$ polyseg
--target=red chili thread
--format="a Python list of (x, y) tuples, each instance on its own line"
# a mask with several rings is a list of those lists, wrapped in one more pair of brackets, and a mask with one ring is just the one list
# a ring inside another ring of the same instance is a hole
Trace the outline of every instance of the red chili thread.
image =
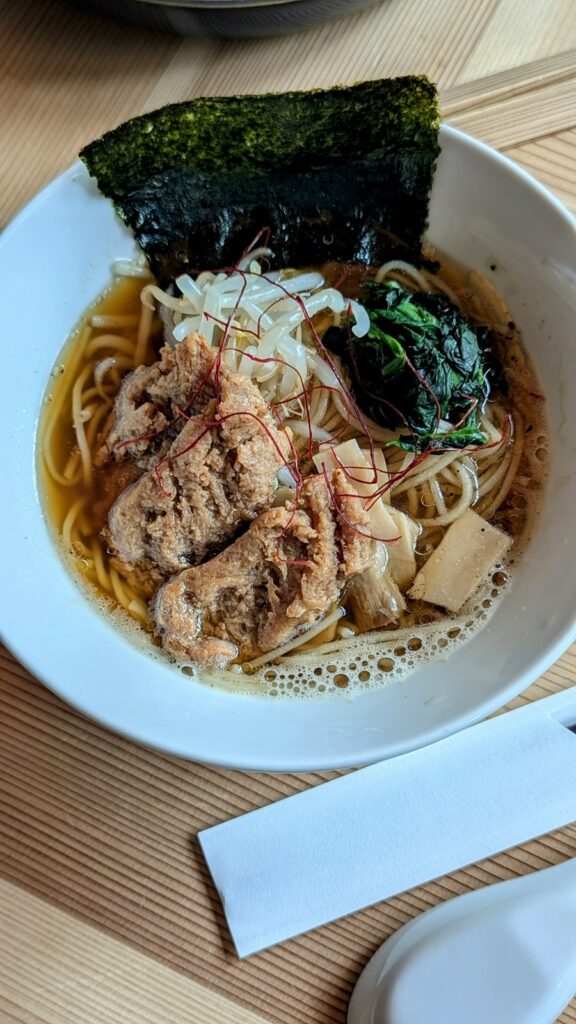
[(316, 347), (330, 367), (338, 382), (345, 402), (356, 416), (369, 442), (371, 462), (374, 473), (374, 482), (377, 482), (377, 470), (374, 457), (374, 441), (367, 426), (364, 415), (357, 405), (353, 395), (347, 387), (330, 354), (328, 349), (324, 346), (320, 337), (302, 299), (299, 295), (292, 295), (278, 280), (276, 284), (284, 294), (295, 301), (302, 311)]
[(156, 431), (145, 434), (139, 435), (135, 437), (121, 442), (117, 442), (114, 446), (114, 450), (118, 451), (130, 446), (152, 440), (161, 435), (172, 426), (180, 419), (180, 414), (170, 421), (163, 427)]
[[(291, 433), (283, 422), (277, 409), (272, 408), (272, 413), (277, 420), (278, 429), (282, 431), (288, 442), (289, 447), (293, 457), (291, 461), (284, 460), (285, 467), (288, 469), (296, 482), (296, 495), (298, 495), (303, 483), (303, 478), (300, 469), (300, 457), (295, 447)], [(293, 464), (293, 470), (291, 467)]]
[[(301, 308), (316, 345), (335, 375), (340, 385), (340, 389), (332, 388), (335, 392), (339, 390), (343, 397), (345, 406), (349, 406), (356, 415), (367, 438), (369, 443), (371, 466), (374, 478), (372, 482), (377, 484), (379, 471), (376, 465), (374, 453), (375, 445), (364, 416), (333, 361), (328, 349), (324, 346), (301, 297), (290, 293), (279, 281), (274, 282), (284, 294), (295, 302)], [(425, 451), (403, 473), (392, 475), (389, 481), (380, 488), (370, 500), (372, 505), (388, 489), (393, 486), (395, 481), (402, 478), (415, 464), (419, 464), (430, 452)], [(309, 451), (311, 451), (311, 433), (309, 425)], [(268, 309), (281, 299), (280, 298), (269, 304)], [(434, 399), (439, 409), (439, 402), (434, 394)], [(246, 277), (248, 272), (242, 271), (242, 275)]]
[(309, 568), (314, 563), (309, 559), (289, 559), (284, 557), (282, 553), (282, 542), (287, 535), (293, 523), (296, 512), (301, 510), (296, 506), (290, 510), (290, 515), (288, 521), (282, 529), (277, 539), (277, 557), (278, 561), (286, 565), (291, 565), (297, 567)]
[(437, 408), (437, 420), (436, 429), (437, 431), (442, 417), (442, 408), (439, 400), (435, 393), (424, 377), (418, 372), (407, 355), (405, 353), (405, 359), (407, 364), (416, 377), (419, 382), (431, 396)]
[[(363, 391), (370, 397), (376, 401), (385, 405), (402, 421), (405, 427), (409, 432), (413, 440), (415, 439), (415, 434), (409, 422), (402, 411), (391, 402), (372, 392), (362, 382), (361, 386)], [(361, 376), (355, 354), (351, 334), (350, 325), (348, 322), (348, 339), (347, 337), (348, 350), (356, 380), (360, 383)]]
[[(222, 319), (213, 314), (204, 313), (204, 318), (212, 320), (220, 326), (225, 328), (229, 322)], [(253, 331), (240, 327), (232, 328), (239, 333), (247, 334), (259, 341), (261, 340), (260, 335)]]
[(204, 429), (199, 433), (189, 445), (172, 455), (168, 454), (156, 463), (153, 468), (158, 485), (165, 497), (175, 497), (164, 490), (160, 471), (165, 464), (172, 465), (174, 461), (194, 448), (200, 441), (205, 436), (213, 429), (214, 423), (207, 422)]
[[(363, 484), (367, 484), (373, 482), (378, 483), (378, 480), (374, 481), (369, 481), (362, 477), (353, 476), (350, 471), (366, 471), (366, 466), (358, 465), (352, 465), (344, 464), (335, 450), (333, 450), (332, 454), (337, 463), (339, 468), (343, 471), (350, 481)], [(383, 470), (377, 470), (377, 474), (388, 472)]]
[(345, 264), (337, 280), (333, 286), (337, 290), (339, 290), (343, 284), (352, 273), (352, 268), (347, 264)]
[(243, 251), (241, 254), (236, 266), (234, 267), (232, 272), (238, 271), (238, 265), (249, 255), (251, 251), (257, 248), (258, 244), (261, 240), (264, 247), (268, 248), (270, 239), (271, 229), (268, 227), (263, 227)]
[[(429, 443), (429, 453), (433, 454), (450, 451), (456, 449), (452, 446), (445, 444), (445, 439), (450, 437), (450, 435), (459, 429), (466, 421), (478, 405), (478, 398), (471, 398), (469, 407), (459, 421), (454, 425), (437, 439), (431, 439)], [(477, 446), (482, 448), (485, 446)]]
[(178, 418), (183, 418), (189, 421), (192, 418), (185, 409), (182, 409), (178, 404), (174, 403), (174, 407), (178, 413)]
[(231, 418), (239, 416), (246, 416), (256, 421), (265, 431), (284, 464), (288, 466), (284, 453), (281, 449), (268, 426), (254, 413), (247, 411), (229, 413), (212, 421), (205, 421), (204, 429), (187, 445), (178, 452), (167, 455), (154, 466), (155, 477), (162, 492), (166, 497), (172, 497), (165, 490), (162, 484), (161, 469), (165, 464), (172, 465), (176, 460), (189, 452), (211, 431), (218, 428), (225, 422)]
[[(340, 387), (318, 384), (307, 390), (298, 369), (286, 361), (271, 357), (266, 359), (235, 349), (258, 363), (274, 362), (289, 367), (299, 378), (303, 390), (297, 395), (278, 401), (277, 406), (303, 397), (305, 403), (309, 440), (308, 451), (311, 458), (313, 442), (309, 403), (309, 395), (315, 390), (324, 389), (341, 393), (345, 406), (355, 414), (369, 442), (371, 464), (376, 484), (380, 471), (375, 463), (374, 452), (375, 445), (364, 416), (331, 357), (328, 349), (324, 346), (301, 297), (291, 293), (278, 281), (273, 281), (284, 295), (269, 304), (258, 320), (258, 330), (263, 315), (286, 295), (301, 308), (317, 348), (334, 373)], [(165, 461), (170, 463), (194, 447), (205, 434), (232, 416), (247, 415), (257, 420), (265, 431), (296, 482), (295, 495), (297, 499), (302, 486), (302, 477), (299, 467), (299, 456), (285, 427), (278, 423), (289, 443), (292, 455), (293, 470), (264, 422), (254, 414), (240, 412), (231, 414), (208, 423), (205, 430), (187, 447), (171, 456), (167, 456), (153, 468), (160, 488), (166, 496), (170, 496), (163, 487), (160, 470)], [(222, 355), (233, 320), (247, 286), (247, 272), (236, 267), (229, 272), (238, 272), (243, 278), (243, 284), (234, 308), (227, 322), (205, 312), (205, 318), (211, 318), (224, 328), (213, 367), (194, 393), (194, 399), (213, 372), (218, 401), (221, 393), (220, 383)], [(406, 469), (396, 474), (390, 474), (387, 483), (378, 488), (365, 504), (366, 509), (370, 509), (378, 499), (397, 482), (402, 479), (431, 453), (442, 449), (430, 445), (427, 449), (415, 458)], [(347, 518), (339, 507), (324, 467), (321, 468), (330, 494), (338, 513), (352, 530), (373, 540), (379, 540), (374, 535), (358, 530)], [(438, 426), (441, 419), (441, 408), (438, 398), (407, 357), (406, 362), (419, 381), (430, 393), (438, 409)], [(160, 431), (121, 444), (121, 446), (149, 439), (164, 431), (182, 417), (189, 418), (183, 410), (176, 406), (179, 415)], [(473, 399), (469, 409), (459, 422), (444, 436), (443, 440), (464, 423), (477, 404), (477, 399)], [(239, 262), (247, 255), (265, 233), (269, 234), (269, 229), (262, 229), (242, 255)], [(337, 461), (348, 478), (360, 482), (368, 482), (351, 476), (349, 470), (363, 467), (345, 467), (336, 455)], [(290, 564), (307, 565), (311, 563), (297, 560), (283, 560)], [(386, 403), (399, 415), (410, 429), (405, 418), (390, 402)], [(503, 439), (483, 447), (491, 447), (503, 443)], [(260, 335), (250, 331), (244, 331), (260, 340)], [(289, 528), (288, 523), (282, 532), (279, 542)], [(343, 279), (351, 272), (346, 268)], [(390, 537), (389, 542), (400, 539)], [(356, 490), (353, 496), (359, 497)], [(277, 410), (273, 408), (278, 420)], [(338, 433), (345, 431), (345, 426)], [(319, 444), (331, 443), (324, 441)]]
[[(306, 396), (307, 392), (303, 378), (298, 369), (288, 362), (274, 357), (262, 358), (238, 348), (229, 346), (225, 351), (232, 351), (246, 356), (255, 362), (262, 364), (272, 362), (280, 365), (284, 365), (293, 370), (298, 377), (303, 390), (301, 394)], [(292, 443), (291, 438), (285, 426), (279, 423), (279, 425), (288, 440), (297, 462), (299, 457)], [(305, 405), (309, 430), (310, 444), (312, 441), (312, 436), (311, 432), (312, 428), (309, 405), (305, 400)], [(225, 323), (210, 314), (205, 315), (221, 323)], [(227, 415), (243, 415), (243, 412), (233, 413)], [(293, 396), (283, 401), (290, 401), (295, 400)], [(259, 419), (262, 426), (267, 430), (265, 424)], [(226, 417), (214, 422), (222, 422)], [(220, 365), (217, 372), (221, 372)], [(289, 469), (289, 464), (285, 462), (285, 464)], [(251, 414), (246, 413), (246, 415), (255, 415)]]
[[(260, 330), (260, 324), (263, 315), (278, 302), (287, 297), (296, 303), (302, 310), (306, 321), (311, 331), (313, 339), (331, 368), (340, 385), (339, 389), (331, 387), (332, 391), (340, 391), (344, 400), (345, 407), (352, 407), (369, 441), (371, 467), (374, 478), (373, 482), (377, 484), (378, 472), (374, 457), (374, 442), (362, 413), (356, 403), (354, 398), (332, 360), (328, 351), (323, 345), (310, 316), (301, 297), (290, 293), (279, 281), (271, 282), (278, 287), (283, 294), (269, 304), (259, 318), (257, 329)], [(226, 322), (219, 320), (220, 324), (225, 323), (225, 334), (219, 345), (218, 365), (215, 372), (219, 375), (221, 355), (225, 343), (226, 337), (247, 285), (247, 278), (254, 272), (235, 269), (243, 277), (243, 286), (231, 316)], [(313, 445), (310, 411), (307, 396), (307, 390), (300, 374), (294, 366), (284, 361), (277, 361), (289, 367), (299, 376), (303, 389), (301, 394), (304, 398), (308, 428), (308, 457), (312, 459)], [(258, 357), (252, 356), (248, 353), (243, 353), (259, 362)], [(208, 317), (213, 315), (204, 314)]]
[(282, 405), (300, 399), (306, 394), (310, 395), (314, 392), (320, 390), (327, 390), (333, 392), (339, 393), (340, 389), (333, 386), (319, 383), (308, 388), (305, 388), (303, 392), (300, 392), (283, 399), (278, 399), (271, 403), (272, 406)]
[[(322, 473), (332, 502), (340, 519), (355, 533), (373, 541), (384, 543), (392, 543), (400, 540), (400, 535), (389, 538), (380, 538), (371, 533), (360, 530), (345, 514), (339, 505), (325, 466), (322, 466)], [(355, 497), (362, 502), (362, 498), (355, 491), (353, 495), (341, 495), (344, 497), (348, 496)]]
[(135, 438), (116, 443), (113, 450), (120, 450), (131, 445), (155, 439), (160, 436), (177, 423), (180, 418), (189, 418), (188, 410), (190, 410), (199, 395), (208, 382), (214, 370), (214, 363), (206, 374), (201, 380), (189, 399), (186, 408), (185, 412), (174, 402), (172, 403), (174, 407), (178, 411), (178, 415), (171, 420), (163, 427), (156, 431), (140, 435)]
[[(299, 394), (303, 397), (307, 423), (309, 443), (308, 442), (309, 458), (312, 458), (312, 448), (313, 444), (311, 416), (309, 402), (309, 392), (306, 388), (305, 382), (299, 370), (294, 366), (285, 360), (275, 357), (259, 357), (241, 349), (229, 346), (227, 351), (231, 351), (236, 352), (259, 364), (273, 363), (287, 367), (293, 371), (299, 379), (302, 390)], [(294, 401), (296, 396), (290, 396), (286, 399), (282, 400), (282, 404), (290, 401)]]
[(460, 450), (464, 453), (474, 455), (479, 450), (484, 451), (492, 449), (508, 443), (512, 440), (513, 434), (513, 419), (510, 413), (507, 413), (506, 415), (501, 438), (495, 441), (487, 443), (484, 445), (465, 448)]
[[(217, 352), (214, 363), (214, 376), (217, 402), (220, 402), (221, 394), (221, 368), (222, 356), (233, 320), (236, 314), (247, 286), (246, 276), (244, 276), (242, 285), (233, 309), (224, 329), (222, 337), (218, 345)], [(210, 314), (205, 313), (204, 316), (209, 319)]]
[(414, 468), (422, 463), (430, 454), (429, 449), (424, 452), (419, 453), (405, 469), (389, 475), (389, 480), (378, 488), (370, 498), (367, 507), (371, 508), (374, 503), (385, 494), (392, 489), (395, 484), (401, 482), (410, 472)]

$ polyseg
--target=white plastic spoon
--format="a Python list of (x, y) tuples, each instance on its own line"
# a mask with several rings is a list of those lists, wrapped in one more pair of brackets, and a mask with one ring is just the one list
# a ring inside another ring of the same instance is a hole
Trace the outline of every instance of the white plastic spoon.
[(405, 925), (376, 952), (359, 978), (349, 1006), (348, 1024), (527, 1024), (553, 1024), (576, 990), (576, 859), (557, 866), (470, 893), (444, 903)]

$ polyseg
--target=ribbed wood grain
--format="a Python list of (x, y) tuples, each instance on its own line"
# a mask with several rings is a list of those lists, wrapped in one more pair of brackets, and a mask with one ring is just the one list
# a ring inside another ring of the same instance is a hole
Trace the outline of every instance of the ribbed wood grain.
[(576, 129), (572, 128), (567, 131), (545, 136), (528, 143), (510, 148), (504, 147), (504, 153), (516, 160), (527, 170), (544, 183), (569, 207), (576, 210)]
[(4, 1008), (1, 1020), (33, 1024), (40, 1021), (48, 1024), (117, 1024), (136, 1021), (140, 1024), (219, 1024), (232, 1017), (238, 1024), (266, 1024), (264, 1018), (212, 992), (208, 1003), (205, 989), (188, 978), (143, 955), (21, 889), (0, 880), (0, 902), (2, 925), (0, 932), (0, 988)]
[[(576, 827), (565, 829), (240, 963), (234, 955), (219, 904), (194, 838), (199, 829), (319, 783), (337, 773), (295, 776), (250, 775), (206, 768), (138, 747), (81, 717), (35, 681), (7, 652), (0, 650), (0, 1024), (165, 1024), (271, 1024), (344, 1024), (349, 993), (362, 966), (381, 941), (411, 917), (451, 896), (576, 856)], [(290, 38), (239, 42), (183, 40), (126, 26), (80, 10), (65, 0), (0, 0), (0, 111), (4, 136), (0, 152), (0, 223), (5, 223), (34, 192), (74, 159), (81, 144), (124, 119), (160, 105), (196, 95), (303, 88), (404, 73), (424, 73), (439, 82), (444, 117), (502, 149), (545, 182), (563, 200), (576, 206), (576, 12), (573, 0), (531, 4), (520, 0), (390, 0), (354, 18)], [(515, 707), (576, 683), (575, 647), (510, 706)], [(561, 1024), (576, 1023), (576, 1003), (560, 1017)]]
[[(521, 30), (517, 35), (529, 49), (530, 63), (523, 78), (523, 61), (508, 59), (508, 37), (496, 27), (510, 5), (517, 5), (519, 0), (390, 0), (345, 22), (338, 22), (301, 35), (250, 41), (185, 40), (146, 31), (74, 9), (70, 0), (19, 0), (0, 0), (0, 53), (3, 87), (0, 98), (4, 135), (0, 155), (0, 224), (5, 223), (40, 187), (72, 161), (83, 144), (123, 120), (166, 103), (198, 95), (305, 88), (406, 73), (426, 74), (440, 85), (449, 119), (496, 145), (516, 145), (572, 126), (575, 89), (563, 91), (559, 79), (570, 77), (576, 17), (573, 0), (550, 0), (555, 12), (550, 24), (569, 27), (543, 34), (537, 47)], [(559, 91), (538, 96), (536, 116), (532, 117), (530, 102), (514, 103), (515, 93), (552, 83)], [(467, 73), (480, 45), (486, 53), (481, 62), (482, 77), (486, 76), (486, 90)], [(488, 114), (462, 113), (462, 105), (469, 108), (474, 94), (482, 106), (484, 95), (494, 101)]]
[[(446, 898), (486, 884), (555, 863), (576, 853), (576, 829), (567, 829), (419, 889), (239, 964), (234, 956), (220, 909), (194, 838), (198, 829), (317, 783), (338, 773), (301, 776), (248, 775), (206, 768), (141, 748), (109, 733), (71, 711), (4, 654), (0, 660), (0, 843), (3, 877), (173, 969), (275, 1022), (322, 1024), (345, 1020), (346, 1001), (358, 970), (379, 942), (409, 918)], [(533, 688), (514, 702), (515, 706), (572, 684), (576, 674), (576, 653), (574, 648)]]
[(542, 58), (576, 49), (576, 8), (571, 0), (546, 0), (542, 2), (531, 2), (527, 0), (507, 0), (498, 4), (490, 21), (468, 57), (460, 80), (469, 82), (493, 73), (519, 67)]
[(576, 68), (576, 49), (547, 57), (517, 67), (509, 68), (487, 76), (478, 81), (464, 82), (441, 90), (443, 115), (452, 115), (463, 110), (471, 108), (478, 109), (502, 99), (508, 99), (516, 95), (525, 93), (548, 84), (568, 80), (573, 80)]
[(576, 121), (576, 90), (573, 79), (565, 79), (522, 94), (502, 98), (496, 102), (453, 114), (448, 119), (450, 123), (499, 149), (523, 144), (554, 133), (570, 129)]

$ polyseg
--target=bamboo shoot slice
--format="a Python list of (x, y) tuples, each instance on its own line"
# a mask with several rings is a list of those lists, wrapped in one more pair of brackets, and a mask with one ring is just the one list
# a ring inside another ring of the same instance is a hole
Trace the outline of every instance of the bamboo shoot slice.
[[(374, 448), (373, 456), (375, 465), (378, 471), (378, 488), (389, 482), (390, 477), (384, 453), (381, 448)], [(389, 488), (382, 493), (382, 501), (386, 504), (391, 505), (391, 492)]]
[(374, 468), (370, 463), (365, 452), (360, 449), (357, 440), (353, 439), (343, 442), (335, 447), (327, 448), (319, 452), (313, 457), (317, 469), (321, 470), (323, 465), (328, 469), (344, 468), (354, 487), (361, 496), (372, 496), (385, 479), (381, 480), (376, 462), (376, 481)]
[(405, 591), (416, 575), (416, 566), (415, 547), (421, 528), (406, 513), (391, 507), (389, 513), (395, 529), (395, 534), (399, 539), (388, 544), (388, 570), (401, 591)]
[(458, 612), (496, 563), (510, 547), (513, 540), (473, 511), (469, 509), (450, 526), (442, 540), (417, 575), (409, 592), (410, 597), (430, 602), (453, 612)]
[[(321, 472), (324, 466), (328, 471), (339, 468), (344, 468), (351, 487), (362, 497), (370, 498), (388, 478), (388, 474), (381, 474), (376, 465), (376, 481), (374, 468), (369, 462), (365, 454), (360, 448), (357, 441), (353, 439), (342, 443), (334, 448), (325, 449), (314, 456), (315, 467)], [(383, 501), (379, 499), (369, 508), (370, 524), (375, 536), (380, 539), (386, 539), (398, 536), (396, 527)]]

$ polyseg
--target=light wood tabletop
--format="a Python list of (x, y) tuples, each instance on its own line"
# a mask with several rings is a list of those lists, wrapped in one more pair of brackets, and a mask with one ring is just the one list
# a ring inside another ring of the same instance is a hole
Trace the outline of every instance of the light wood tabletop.
[[(220, 906), (194, 838), (199, 829), (337, 775), (251, 775), (203, 767), (139, 747), (84, 719), (39, 684), (8, 652), (0, 651), (0, 1024), (149, 1024), (342, 1024), (355, 978), (375, 948), (407, 919), (454, 895), (576, 856), (576, 826), (569, 827), (242, 962), (233, 953)], [(4, 224), (41, 186), (72, 161), (83, 144), (124, 119), (169, 102), (202, 95), (312, 87), (408, 73), (425, 74), (439, 84), (444, 119), (499, 148), (535, 175), (572, 209), (576, 208), (576, 6), (573, 0), (388, 0), (361, 15), (299, 35), (256, 41), (183, 40), (119, 24), (61, 0), (1, 0), (0, 5), (0, 109), (2, 121), (0, 224)], [(576, 683), (576, 652), (574, 648), (512, 705), (518, 705)], [(576, 1022), (576, 1002), (559, 1019)]]

